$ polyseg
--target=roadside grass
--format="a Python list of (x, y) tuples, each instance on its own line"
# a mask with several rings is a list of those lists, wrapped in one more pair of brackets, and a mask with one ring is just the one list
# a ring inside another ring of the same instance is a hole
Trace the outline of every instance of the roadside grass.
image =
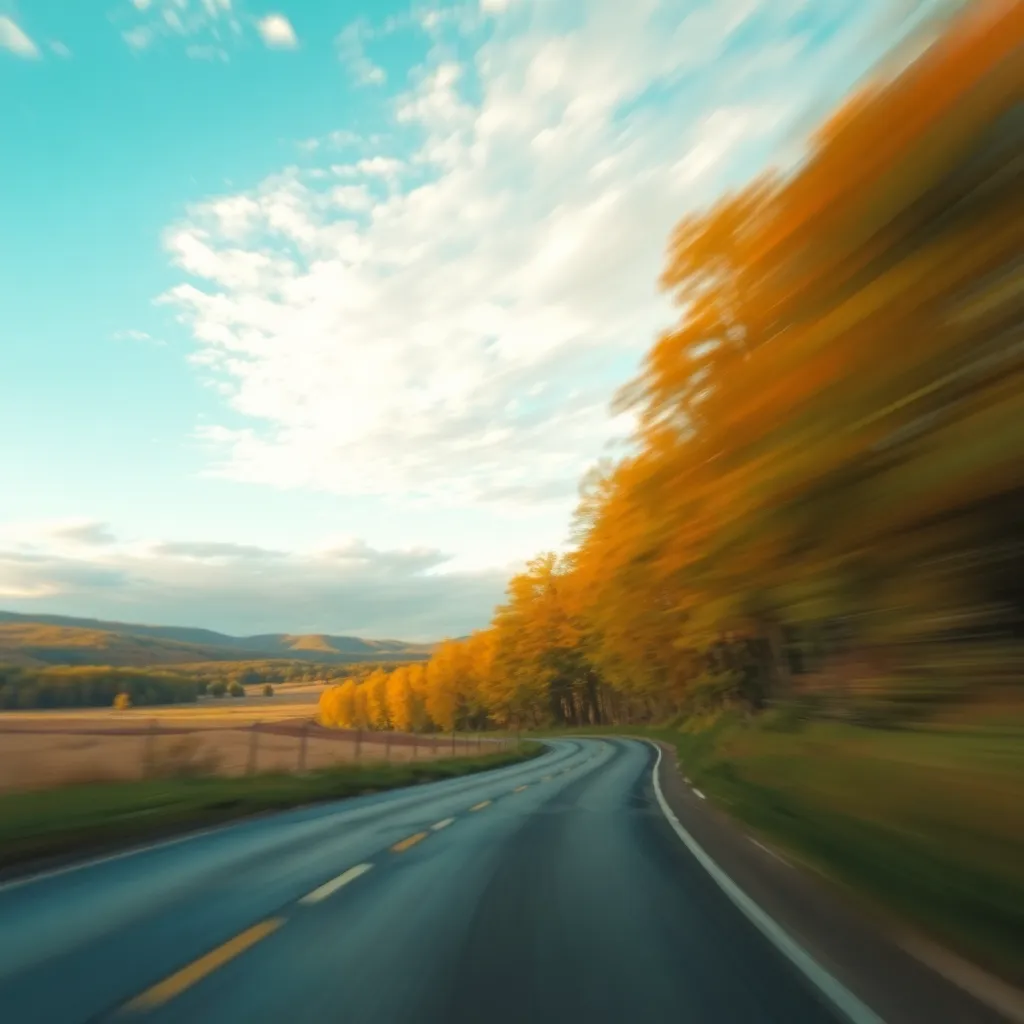
[(1024, 721), (1019, 717), (936, 723), (913, 729), (876, 729), (831, 722), (813, 722), (772, 729), (770, 719), (748, 721), (724, 714), (688, 731), (668, 728), (606, 727), (578, 731), (651, 737), (673, 743), (686, 774), (715, 804), (795, 858), (872, 902), (878, 910), (915, 926), (1020, 985), (1024, 979)]
[(246, 777), (169, 778), (117, 783), (89, 783), (48, 790), (0, 795), (0, 868), (100, 852), (254, 814), (398, 788), (495, 769), (535, 757), (544, 749), (540, 743), (524, 743), (522, 751), (420, 762), (349, 764), (306, 774), (263, 774)]

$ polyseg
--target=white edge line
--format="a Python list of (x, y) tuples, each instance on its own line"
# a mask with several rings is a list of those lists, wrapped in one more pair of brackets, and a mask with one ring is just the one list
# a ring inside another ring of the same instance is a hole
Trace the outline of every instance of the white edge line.
[(788, 867), (792, 866), (787, 860), (778, 853), (754, 838), (748, 836), (751, 843), (782, 864)]
[(445, 828), (454, 823), (455, 819), (454, 817), (449, 817), (438, 822), (431, 826), (431, 830), (436, 832)]
[(299, 899), (299, 903), (305, 905), (315, 904), (325, 899), (341, 888), (367, 872), (374, 866), (369, 863), (362, 863), (351, 868)]
[(694, 787), (693, 792), (699, 799), (704, 800), (706, 799), (705, 795), (698, 789)]
[(734, 904), (747, 918), (836, 1008), (848, 1020), (856, 1024), (884, 1024), (883, 1020), (825, 969), (727, 875), (682, 825), (665, 800), (659, 780), (659, 771), (663, 754), (661, 747), (652, 741), (648, 741), (657, 750), (657, 757), (653, 770), (653, 783), (658, 804), (667, 821), (690, 852)]

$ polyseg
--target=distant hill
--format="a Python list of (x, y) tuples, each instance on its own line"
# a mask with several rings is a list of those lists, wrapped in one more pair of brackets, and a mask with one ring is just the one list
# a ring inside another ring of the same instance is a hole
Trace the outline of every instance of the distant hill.
[(38, 666), (47, 664), (136, 666), (221, 661), (254, 660), (283, 657), (321, 663), (385, 660), (419, 660), (428, 657), (434, 645), (321, 634), (305, 635), (277, 634), (237, 637), (201, 628), (140, 625), (54, 615), (26, 615), (0, 611), (0, 663)]

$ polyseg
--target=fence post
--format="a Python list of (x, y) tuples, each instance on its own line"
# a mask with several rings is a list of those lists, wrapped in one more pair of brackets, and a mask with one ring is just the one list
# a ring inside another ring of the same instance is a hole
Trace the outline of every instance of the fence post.
[(360, 761), (362, 740), (362, 729), (358, 728), (356, 731), (355, 752), (354, 757), (356, 761)]
[(303, 773), (306, 769), (309, 722), (303, 722), (300, 738), (299, 753), (298, 772)]
[(253, 721), (250, 726), (250, 731), (247, 762), (246, 767), (246, 774), (251, 775), (255, 773), (257, 765), (258, 747), (259, 725), (258, 721)]
[(155, 718), (151, 720), (149, 730), (146, 735), (143, 746), (142, 759), (141, 774), (143, 778), (148, 777), (151, 773), (153, 767), (156, 737), (159, 727), (159, 720)]

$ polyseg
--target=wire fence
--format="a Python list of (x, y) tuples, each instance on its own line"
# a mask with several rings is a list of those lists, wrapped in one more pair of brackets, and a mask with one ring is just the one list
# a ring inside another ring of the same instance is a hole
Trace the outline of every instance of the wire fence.
[(516, 741), (480, 733), (420, 734), (326, 728), (308, 719), (259, 720), (221, 724), (190, 724), (153, 718), (144, 721), (134, 716), (130, 722), (109, 722), (40, 720), (0, 722), (0, 791), (32, 790), (76, 783), (209, 775), (234, 776), (271, 772), (306, 772), (354, 762), (408, 762), (491, 753), (508, 748)]

